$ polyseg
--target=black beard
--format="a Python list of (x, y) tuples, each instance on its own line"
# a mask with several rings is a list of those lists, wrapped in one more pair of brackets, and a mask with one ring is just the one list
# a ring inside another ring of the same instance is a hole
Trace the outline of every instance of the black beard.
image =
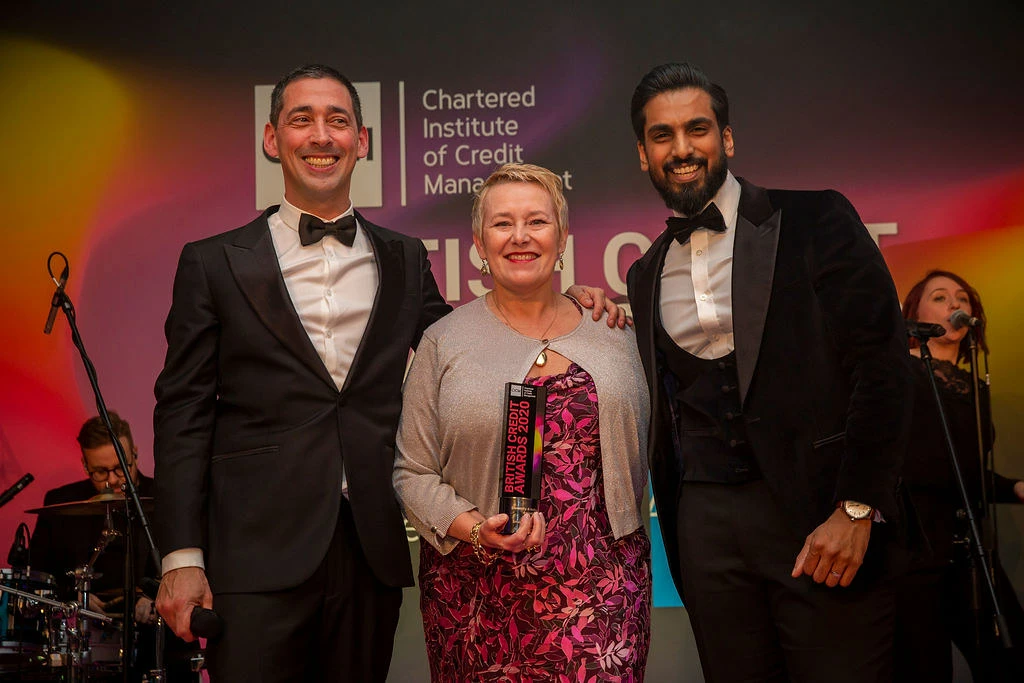
[[(706, 160), (690, 157), (682, 161), (676, 160), (666, 163), (663, 169), (664, 179), (656, 178), (653, 168), (649, 169), (649, 175), (653, 184), (668, 208), (684, 216), (692, 216), (698, 214), (715, 195), (726, 179), (728, 170), (727, 158), (723, 149), (715, 163), (711, 164)], [(691, 183), (683, 186), (678, 190), (673, 190), (668, 178), (672, 165), (687, 165), (699, 162), (705, 165), (708, 171), (706, 182), (702, 184)]]

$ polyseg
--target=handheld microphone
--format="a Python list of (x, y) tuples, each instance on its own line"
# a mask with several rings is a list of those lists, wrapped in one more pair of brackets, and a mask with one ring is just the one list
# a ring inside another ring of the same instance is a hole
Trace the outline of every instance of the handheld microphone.
[(56, 319), (57, 314), (60, 308), (64, 290), (68, 280), (69, 274), (69, 266), (66, 264), (61, 273), (58, 285), (51, 302), (51, 306), (47, 320), (44, 329), (44, 334), (50, 334)]
[(949, 321), (955, 330), (964, 327), (974, 328), (981, 325), (981, 320), (978, 318), (970, 315), (964, 311), (958, 309), (950, 316)]
[(14, 484), (0, 495), (0, 507), (6, 504), (12, 499), (34, 480), (34, 476), (30, 473), (27, 473)]
[(191, 612), (190, 623), (190, 630), (195, 636), (207, 639), (215, 639), (219, 637), (223, 631), (224, 623), (221, 617), (214, 611), (196, 605)]
[(907, 335), (920, 340), (926, 340), (932, 338), (945, 336), (946, 332), (945, 328), (939, 324), (926, 323), (910, 320), (906, 320)]
[[(207, 639), (217, 639), (221, 634), (224, 627), (223, 619), (215, 611), (195, 605), (191, 613), (189, 630), (196, 636)], [(140, 582), (140, 587), (146, 596), (155, 601), (159, 589), (160, 581), (151, 577), (144, 577)]]

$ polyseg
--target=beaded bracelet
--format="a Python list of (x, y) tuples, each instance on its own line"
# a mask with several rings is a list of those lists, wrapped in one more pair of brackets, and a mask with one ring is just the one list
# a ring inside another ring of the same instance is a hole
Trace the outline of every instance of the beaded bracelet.
[(470, 542), (473, 548), (475, 556), (486, 567), (492, 565), (499, 557), (498, 553), (488, 553), (484, 548), (480, 542), (479, 537), (480, 530), (484, 522), (480, 520), (471, 528), (470, 535)]

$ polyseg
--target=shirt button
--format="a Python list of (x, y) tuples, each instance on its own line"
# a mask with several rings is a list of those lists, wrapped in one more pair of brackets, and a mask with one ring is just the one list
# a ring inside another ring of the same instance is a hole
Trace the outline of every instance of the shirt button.
[(695, 252), (697, 256), (701, 256), (703, 254), (703, 250), (699, 249)]
[(330, 298), (334, 295), (333, 294), (332, 290), (329, 289), (325, 291), (325, 296), (326, 298)]
[(702, 294), (699, 296), (699, 300), (702, 301), (706, 301), (708, 297), (708, 295), (706, 294)]
[(328, 340), (329, 339), (333, 338), (333, 333), (330, 329), (325, 332), (325, 336)]

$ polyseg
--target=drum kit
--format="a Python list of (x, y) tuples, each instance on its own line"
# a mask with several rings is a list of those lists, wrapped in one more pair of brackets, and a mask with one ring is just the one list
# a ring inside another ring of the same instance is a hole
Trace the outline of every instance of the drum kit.
[[(0, 568), (0, 681), (43, 681), (56, 683), (111, 682), (125, 679), (125, 661), (122, 616), (109, 613), (120, 602), (125, 608), (124, 618), (133, 619), (133, 602), (124, 605), (125, 592), (120, 589), (97, 594), (92, 591), (92, 581), (102, 576), (93, 570), (97, 560), (111, 542), (121, 534), (112, 523), (112, 510), (125, 506), (125, 496), (117, 492), (104, 492), (86, 500), (45, 506), (26, 511), (33, 514), (61, 516), (105, 516), (105, 524), (88, 562), (67, 572), (74, 582), (76, 599), (70, 602), (59, 599), (56, 579), (51, 575), (28, 569)], [(131, 679), (152, 683), (164, 683), (166, 674), (159, 667)], [(163, 625), (158, 616), (156, 626), (156, 649), (163, 650)], [(197, 650), (189, 668), (196, 673), (202, 668), (202, 655)], [(95, 598), (107, 598), (103, 611), (88, 608), (97, 602)], [(152, 498), (141, 498), (144, 507), (152, 507)], [(153, 661), (162, 662), (162, 655), (157, 655)]]

